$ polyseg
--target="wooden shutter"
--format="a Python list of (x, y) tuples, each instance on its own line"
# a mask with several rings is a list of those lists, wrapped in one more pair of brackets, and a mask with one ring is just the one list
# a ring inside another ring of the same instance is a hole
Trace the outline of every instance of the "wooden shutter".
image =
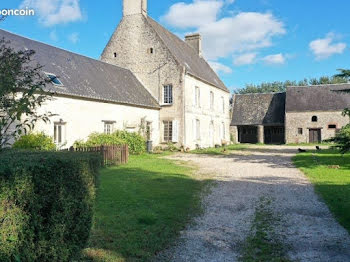
[(179, 129), (178, 126), (178, 122), (177, 120), (173, 120), (172, 123), (173, 133), (172, 138), (172, 142), (177, 143), (178, 141), (179, 131), (178, 133)]

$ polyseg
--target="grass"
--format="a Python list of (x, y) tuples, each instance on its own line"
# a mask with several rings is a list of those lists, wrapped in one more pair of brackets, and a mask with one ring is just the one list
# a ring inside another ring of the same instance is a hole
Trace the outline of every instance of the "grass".
[(240, 257), (240, 261), (245, 262), (288, 262), (290, 261), (287, 257), (286, 253), (287, 249), (282, 240), (282, 236), (276, 232), (276, 227), (280, 224), (280, 219), (273, 211), (271, 205), (272, 200), (264, 197), (262, 197), (259, 201), (255, 211), (254, 219), (251, 227), (251, 231), (244, 243), (242, 252), (242, 256)]
[(190, 153), (197, 154), (216, 155), (226, 155), (230, 153), (230, 151), (238, 150), (242, 150), (248, 147), (246, 145), (238, 144), (232, 144), (234, 145), (229, 145), (224, 147), (214, 148), (197, 149), (195, 150), (190, 151)]
[(334, 146), (334, 143), (330, 143), (324, 142), (322, 143), (295, 143), (285, 144), (288, 146)]
[(350, 232), (350, 153), (343, 156), (336, 151), (330, 150), (325, 150), (320, 152), (298, 154), (293, 160), (296, 166), (300, 168), (315, 185), (315, 189), (321, 196), (341, 225), (342, 225)]
[(139, 156), (131, 156), (129, 163), (123, 166), (102, 169), (93, 226), (89, 247), (85, 249), (83, 261), (111, 261), (115, 262), (124, 261), (150, 261), (157, 253), (170, 245), (189, 221), (191, 217), (199, 213), (201, 209), (200, 204), (200, 193), (205, 183), (191, 177), (194, 171), (192, 167), (179, 165), (170, 160), (162, 158), (163, 155), (143, 155)]

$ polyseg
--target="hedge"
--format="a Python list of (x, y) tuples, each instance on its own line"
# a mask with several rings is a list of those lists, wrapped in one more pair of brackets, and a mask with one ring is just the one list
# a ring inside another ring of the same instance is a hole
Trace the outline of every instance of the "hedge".
[(56, 146), (51, 137), (46, 135), (43, 133), (32, 133), (30, 134), (21, 136), (13, 145), (12, 148), (17, 149), (35, 150), (52, 151), (56, 149)]
[(36, 261), (44, 262), (49, 261), (70, 261), (80, 254), (80, 249), (84, 248), (88, 239), (92, 222), (93, 208), (98, 171), (101, 165), (101, 159), (100, 155), (92, 153), (52, 152), (15, 151), (10, 150), (0, 153), (0, 261), (19, 261), (23, 262)]
[(120, 145), (127, 144), (129, 148), (129, 152), (134, 155), (143, 154), (146, 150), (146, 142), (144, 138), (140, 134), (136, 133), (131, 133), (126, 131), (122, 131), (118, 130), (111, 134), (98, 133), (94, 133), (90, 134), (86, 142), (82, 141), (76, 141), (74, 145), (76, 147), (91, 147), (105, 145)]

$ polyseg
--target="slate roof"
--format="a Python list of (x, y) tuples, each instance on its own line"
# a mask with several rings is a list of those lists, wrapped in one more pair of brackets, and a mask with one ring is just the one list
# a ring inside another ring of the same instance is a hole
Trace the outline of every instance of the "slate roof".
[(229, 91), (225, 85), (218, 76), (213, 70), (204, 58), (200, 57), (192, 47), (175, 35), (166, 29), (150, 17), (147, 17), (146, 19), (164, 43), (175, 58), (181, 65), (186, 67), (187, 73), (188, 73), (211, 84), (224, 91), (229, 92)]
[(107, 102), (151, 108), (160, 108), (157, 102), (132, 73), (128, 70), (93, 59), (26, 38), (16, 35), (0, 29), (0, 38), (5, 38), (6, 41), (10, 41), (12, 47), (16, 50), (22, 50), (26, 49), (36, 51), (33, 60), (43, 66), (43, 72), (52, 73), (56, 75), (64, 85), (63, 87), (53, 85), (45, 87), (49, 90), (62, 95), (66, 95), (84, 98), (101, 100)]
[(345, 109), (350, 107), (350, 94), (345, 93), (339, 91), (346, 90), (350, 90), (350, 84), (339, 84), (335, 85), (322, 85), (318, 86), (296, 87), (287, 87), (286, 112), (295, 112), (318, 111), (341, 111)]
[(248, 125), (265, 125), (269, 126), (276, 125), (283, 125), (285, 121), (285, 107), (286, 93), (269, 93), (267, 94), (253, 94), (235, 95), (233, 101), (233, 110), (231, 126)]

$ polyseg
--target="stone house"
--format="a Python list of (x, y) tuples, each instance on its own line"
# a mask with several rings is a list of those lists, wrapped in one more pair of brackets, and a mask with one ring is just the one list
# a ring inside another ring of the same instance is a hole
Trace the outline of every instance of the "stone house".
[(344, 84), (342, 85), (314, 86), (308, 87), (288, 87), (286, 94), (286, 120), (285, 124), (286, 128), (286, 143), (316, 143), (334, 137), (337, 131), (349, 123), (349, 118), (342, 116), (342, 113), (345, 108), (350, 108), (350, 95), (340, 91), (350, 89), (350, 84)]
[(285, 93), (259, 94), (235, 95), (233, 99), (233, 112), (231, 124), (231, 132), (235, 142), (246, 143), (263, 143), (267, 144), (300, 143), (317, 143), (335, 136), (337, 131), (350, 122), (349, 118), (342, 116), (343, 109), (350, 107), (350, 95), (341, 91), (350, 90), (350, 84), (341, 84), (339, 85), (307, 86), (308, 87), (288, 87)]
[(197, 34), (188, 35), (184, 42), (147, 15), (147, 0), (123, 0), (123, 17), (121, 21), (103, 52), (101, 57), (102, 61), (128, 69), (136, 76), (158, 102), (161, 108), (159, 125), (160, 139), (160, 144), (175, 143), (189, 148), (214, 146), (230, 139), (229, 128), (230, 123), (229, 108), (230, 93), (218, 76), (211, 68), (202, 55), (201, 42), (201, 36)]
[(39, 122), (34, 131), (43, 132), (51, 136), (59, 147), (69, 147), (77, 140), (85, 139), (93, 132), (110, 133), (118, 129), (125, 129), (131, 132), (138, 131), (142, 121), (151, 130), (149, 138), (154, 141), (159, 141), (159, 104), (134, 75), (128, 70), (96, 60), (76, 54), (1, 30), (0, 31), (0, 38), (5, 38), (15, 50), (35, 50), (34, 62), (43, 66), (43, 72), (52, 82), (46, 86), (46, 91), (54, 93), (53, 99), (38, 109), (39, 113), (50, 112), (57, 115), (52, 117), (50, 123)]
[(234, 95), (233, 100), (233, 106), (231, 128), (232, 135), (234, 142), (245, 143), (262, 143), (271, 144), (273, 143), (280, 144), (284, 143), (285, 123), (285, 107), (286, 93), (269, 93), (267, 94), (254, 94)]

